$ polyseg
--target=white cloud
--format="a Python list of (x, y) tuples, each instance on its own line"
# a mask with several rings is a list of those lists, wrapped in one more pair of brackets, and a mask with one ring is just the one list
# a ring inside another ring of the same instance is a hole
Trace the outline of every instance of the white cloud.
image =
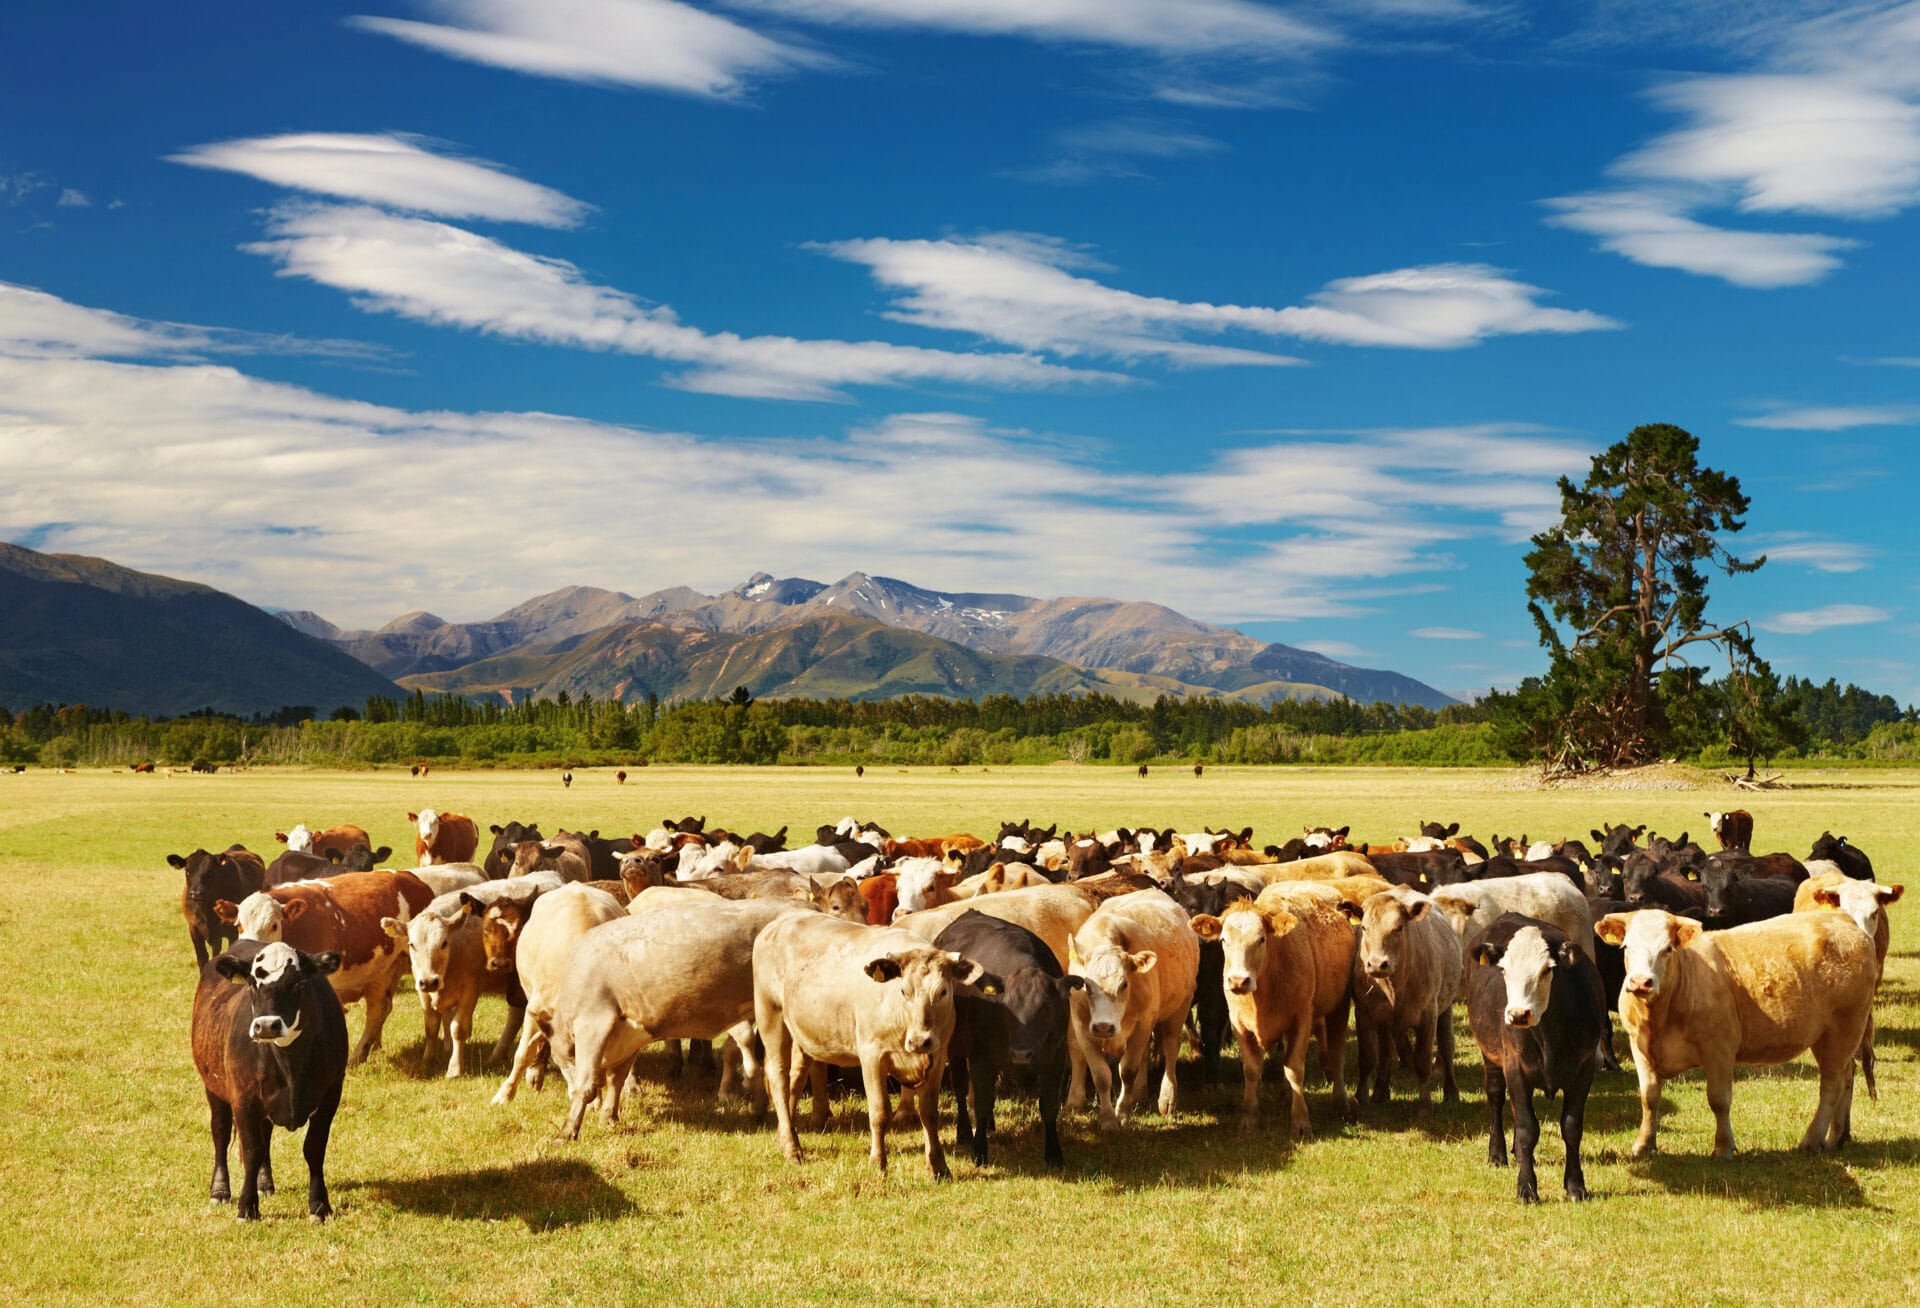
[(1059, 185), (1075, 185), (1103, 178), (1137, 179), (1147, 176), (1141, 160), (1165, 160), (1189, 155), (1218, 153), (1227, 149), (1225, 143), (1192, 130), (1138, 118), (1114, 120), (1068, 129), (1053, 135), (1054, 157), (1046, 163), (1006, 174), (1020, 179)]
[[(1243, 621), (1359, 615), (1382, 590), (1367, 579), (1393, 576), (1397, 594), (1419, 585), (1406, 575), (1453, 568), (1448, 543), (1499, 531), (1487, 487), (1526, 481), (1453, 466), (1442, 451), (1399, 432), (1352, 438), (1337, 472), (1362, 469), (1366, 478), (1293, 497), (1265, 497), (1241, 478), (1242, 462), (1201, 456), (1189, 472), (1137, 472), (1085, 442), (1063, 442), (953, 414), (903, 414), (829, 438), (721, 440), (524, 413), (415, 412), (335, 397), (200, 362), (137, 364), (78, 356), (80, 331), (62, 356), (0, 337), (0, 535), (211, 582), (260, 603), (316, 609), (345, 624), (376, 623), (423, 604), (456, 618), (479, 618), (553, 585), (589, 580), (637, 591), (680, 582), (718, 590), (762, 566), (830, 576), (878, 565), (932, 586), (1156, 599), (1202, 617)], [(499, 507), (524, 494), (530, 467), (564, 480), (564, 531), (503, 531)], [(718, 505), (717, 512), (674, 513), (672, 531), (634, 531), (634, 485), (672, 487), (675, 503)], [(1040, 512), (1008, 485), (1071, 486)], [(1271, 468), (1285, 463), (1284, 444), (1237, 453)], [(874, 504), (912, 504), (911, 530)], [(1502, 437), (1489, 435), (1481, 466), (1495, 466)], [(422, 517), (419, 486), (434, 487), (434, 509)]]
[(457, 158), (428, 150), (419, 138), (388, 134), (304, 133), (227, 141), (190, 148), (167, 158), (184, 165), (242, 173), (281, 187), (454, 218), (482, 218), (559, 227), (575, 227), (591, 207), (556, 190), (511, 175), (489, 162)]
[(1829, 573), (1851, 573), (1866, 570), (1879, 552), (1874, 548), (1860, 543), (1817, 538), (1804, 533), (1779, 533), (1772, 536), (1756, 539), (1751, 545), (1764, 553), (1769, 562), (1796, 564), (1814, 571)]
[(1313, 640), (1299, 643), (1296, 647), (1307, 651), (1321, 654), (1327, 657), (1347, 661), (1377, 657), (1373, 652), (1347, 642), (1336, 640)]
[(1786, 25), (1762, 24), (1751, 38), (1763, 51), (1754, 72), (1670, 79), (1653, 90), (1655, 100), (1681, 118), (1683, 124), (1620, 158), (1611, 169), (1624, 183), (1614, 190), (1551, 201), (1561, 212), (1549, 221), (1602, 237), (1602, 247), (1647, 265), (1677, 268), (1751, 287), (1777, 287), (1814, 282), (1839, 265), (1835, 253), (1854, 242), (1822, 234), (1725, 229), (1693, 218), (1700, 211), (1730, 209), (1747, 215), (1806, 214), (1854, 220), (1885, 217), (1920, 203), (1920, 0), (1900, 4), (1857, 8)]
[(1337, 41), (1330, 31), (1269, 5), (1242, 0), (732, 0), (736, 5), (814, 22), (890, 28), (925, 28), (981, 36), (1016, 36), (1045, 41), (1119, 46), (1168, 55), (1310, 53)]
[(93, 200), (85, 192), (69, 187), (64, 187), (61, 191), (56, 203), (58, 207), (75, 208), (93, 206)]
[(1759, 622), (1764, 630), (1778, 634), (1799, 635), (1815, 634), (1830, 628), (1873, 624), (1885, 621), (1892, 616), (1889, 610), (1875, 606), (1856, 604), (1835, 604), (1802, 611), (1781, 612)]
[(1871, 426), (1902, 426), (1920, 424), (1920, 405), (1830, 405), (1783, 408), (1761, 415), (1735, 420), (1737, 425), (1764, 429), (1835, 431)]
[(1541, 307), (1538, 290), (1483, 265), (1434, 265), (1336, 281), (1310, 296), (1308, 305), (1282, 308), (1215, 304), (1146, 296), (1108, 286), (1085, 273), (1096, 266), (1083, 252), (1052, 238), (1005, 232), (966, 240), (848, 240), (815, 246), (835, 257), (868, 267), (879, 284), (895, 293), (890, 319), (1068, 356), (1083, 353), (1128, 359), (1152, 356), (1187, 365), (1278, 364), (1299, 361), (1255, 350), (1194, 342), (1188, 336), (1229, 331), (1347, 344), (1456, 349), (1499, 334), (1590, 331), (1619, 325), (1596, 313)]
[(1907, 368), (1920, 368), (1920, 357), (1908, 356), (1885, 356), (1873, 358), (1847, 358), (1841, 361), (1864, 366), (1877, 366)]
[(1033, 387), (1122, 380), (1114, 374), (1071, 369), (1024, 354), (955, 352), (890, 344), (712, 333), (685, 324), (666, 306), (644, 304), (625, 292), (593, 283), (571, 262), (531, 255), (458, 227), (361, 206), (299, 204), (274, 211), (265, 240), (245, 247), (274, 260), (283, 273), (348, 292), (362, 308), (511, 338), (645, 356), (692, 367), (671, 380), (685, 389), (738, 396), (817, 400), (840, 398), (837, 387), (935, 382), (1006, 387)]
[(54, 358), (194, 358), (213, 353), (256, 354), (294, 354), (371, 361), (387, 358), (386, 350), (352, 341), (319, 341), (144, 319), (75, 304), (34, 288), (0, 281), (0, 355)]
[(1443, 626), (1431, 626), (1412, 629), (1409, 634), (1422, 639), (1453, 641), (1465, 641), (1484, 639), (1484, 633), (1468, 629)]
[(400, 39), (457, 59), (560, 79), (726, 98), (741, 96), (751, 79), (830, 62), (815, 52), (767, 37), (726, 18), (674, 0), (417, 0), (417, 7), (443, 20), (429, 22), (364, 15), (347, 20), (360, 29)]

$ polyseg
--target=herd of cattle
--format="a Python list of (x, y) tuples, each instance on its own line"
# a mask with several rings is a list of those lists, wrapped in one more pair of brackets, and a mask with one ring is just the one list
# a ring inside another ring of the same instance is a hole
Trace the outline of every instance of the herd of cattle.
[[(1455, 1101), (1453, 1005), (1461, 1000), (1484, 1061), (1491, 1162), (1507, 1164), (1505, 1109), (1511, 1103), (1519, 1198), (1536, 1201), (1534, 1091), (1560, 1096), (1567, 1196), (1586, 1197), (1579, 1140), (1595, 1071), (1615, 1068), (1610, 1013), (1619, 1015), (1638, 1075), (1643, 1113), (1633, 1155), (1653, 1150), (1663, 1080), (1703, 1068), (1719, 1157), (1730, 1154), (1733, 1068), (1815, 1055), (1821, 1088), (1801, 1148), (1835, 1148), (1849, 1140), (1855, 1061), (1875, 1091), (1872, 1008), (1888, 945), (1887, 907), (1901, 896), (1844, 837), (1823, 835), (1806, 857), (1751, 853), (1751, 815), (1708, 814), (1719, 850), (1617, 824), (1561, 843), (1460, 836), (1457, 822), (1384, 844), (1350, 841), (1348, 828), (1311, 827), (1282, 846), (1253, 847), (1252, 831), (1135, 828), (1077, 835), (1010, 821), (990, 841), (967, 833), (905, 839), (850, 817), (789, 850), (785, 831), (742, 835), (688, 816), (625, 839), (496, 824), (485, 855), (472, 817), (417, 812), (413, 869), (375, 870), (392, 856), (357, 826), (293, 827), (271, 864), (241, 845), (167, 858), (184, 876), (181, 906), (201, 968), (191, 1042), (211, 1110), (214, 1200), (232, 1198), (225, 1159), (237, 1123), (244, 1177), (237, 1212), (250, 1220), (271, 1188), (270, 1131), (304, 1126), (311, 1215), (329, 1215), (323, 1156), (348, 1069), (378, 1048), (401, 976), (411, 972), (424, 1016), (426, 1058), (461, 1076), (479, 996), (503, 995), (510, 1018), (491, 1057), (512, 1062), (494, 1104), (558, 1067), (569, 1089), (563, 1138), (576, 1138), (591, 1105), (614, 1122), (638, 1053), (658, 1041), (711, 1067), (719, 1040), (720, 1094), (772, 1105), (782, 1152), (798, 1161), (797, 1099), (810, 1092), (812, 1130), (827, 1123), (829, 1068), (858, 1069), (869, 1113), (872, 1161), (884, 1172), (892, 1085), (913, 1105), (933, 1176), (948, 1175), (936, 1114), (950, 1069), (960, 1147), (985, 1164), (1002, 1083), (1037, 1094), (1047, 1163), (1064, 1163), (1057, 1118), (1096, 1099), (1101, 1130), (1116, 1130), (1148, 1101), (1174, 1114), (1183, 1039), (1212, 1085), (1231, 1030), (1243, 1074), (1242, 1123), (1255, 1122), (1266, 1059), (1280, 1060), (1294, 1135), (1312, 1131), (1305, 1088), (1310, 1044), (1347, 1120), (1387, 1101), (1395, 1065), (1411, 1069), (1424, 1108), (1436, 1079)], [(366, 1026), (350, 1051), (342, 1004), (365, 1002)], [(1343, 1057), (1350, 1023), (1358, 1042), (1358, 1082), (1348, 1095)]]

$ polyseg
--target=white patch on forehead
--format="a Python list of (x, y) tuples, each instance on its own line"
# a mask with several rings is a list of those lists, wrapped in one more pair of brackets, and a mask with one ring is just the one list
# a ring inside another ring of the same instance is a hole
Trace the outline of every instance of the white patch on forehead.
[(437, 833), (439, 818), (436, 812), (429, 808), (419, 812), (417, 820), (418, 833), (422, 840), (430, 843)]
[(1407, 839), (1407, 852), (1417, 853), (1438, 851), (1445, 848), (1445, 841), (1439, 838), (1422, 836)]
[(311, 853), (313, 846), (313, 835), (303, 822), (295, 826), (287, 835), (287, 847), (289, 851)]
[(298, 954), (291, 946), (276, 941), (267, 945), (256, 954), (252, 967), (252, 973), (257, 983), (270, 986), (280, 981), (290, 971), (298, 971)]
[(1536, 861), (1553, 856), (1555, 846), (1545, 841), (1538, 841), (1529, 846), (1525, 856), (1528, 861)]
[(236, 920), (240, 939), (274, 942), (279, 941), (284, 925), (284, 911), (279, 902), (265, 892), (254, 892), (239, 904)]
[(1526, 927), (1515, 933), (1499, 963), (1506, 979), (1508, 1011), (1523, 1009), (1530, 1013), (1530, 1024), (1537, 1024), (1545, 1013), (1550, 996), (1553, 962), (1552, 951), (1545, 937), (1536, 927)]
[(1326, 849), (1331, 843), (1331, 834), (1321, 831), (1315, 831), (1306, 834), (1303, 843), (1307, 848)]
[(1874, 882), (1847, 878), (1837, 889), (1838, 909), (1863, 930), (1870, 938), (1874, 936), (1883, 905), (1879, 893), (1883, 887)]

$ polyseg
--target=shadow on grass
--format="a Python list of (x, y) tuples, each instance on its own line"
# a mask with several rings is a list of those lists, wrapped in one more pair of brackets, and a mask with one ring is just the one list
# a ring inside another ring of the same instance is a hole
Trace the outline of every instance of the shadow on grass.
[(1835, 1154), (1808, 1155), (1795, 1150), (1739, 1152), (1730, 1161), (1715, 1160), (1711, 1156), (1658, 1153), (1649, 1159), (1630, 1163), (1631, 1174), (1654, 1182), (1671, 1193), (1731, 1200), (1756, 1209), (1789, 1206), (1812, 1208), (1872, 1208), (1853, 1171), (1857, 1167), (1898, 1163), (1910, 1165), (1920, 1154), (1920, 1142), (1908, 1137), (1890, 1140), (1854, 1142)]
[(574, 1158), (541, 1158), (510, 1165), (412, 1179), (362, 1182), (354, 1187), (405, 1212), (445, 1218), (486, 1221), (519, 1220), (531, 1231), (551, 1230), (624, 1217), (635, 1211), (635, 1205), (587, 1162)]

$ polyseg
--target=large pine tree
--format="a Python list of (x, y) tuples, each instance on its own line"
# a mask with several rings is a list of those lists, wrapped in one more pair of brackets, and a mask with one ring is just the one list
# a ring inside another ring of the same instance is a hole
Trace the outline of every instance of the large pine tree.
[(1707, 619), (1707, 573), (1714, 569), (1730, 575), (1755, 571), (1765, 556), (1745, 561), (1732, 554), (1721, 537), (1741, 531), (1749, 504), (1736, 478), (1698, 464), (1698, 439), (1677, 426), (1643, 425), (1594, 458), (1584, 483), (1561, 478), (1562, 522), (1534, 537), (1527, 558), (1529, 608), (1552, 662), (1535, 704), (1538, 747), (1561, 767), (1627, 766), (1663, 756), (1673, 732), (1659, 688), (1663, 674), (1677, 687), (1687, 681), (1688, 647), (1715, 645), (1735, 670), (1760, 667), (1746, 621), (1716, 626)]

